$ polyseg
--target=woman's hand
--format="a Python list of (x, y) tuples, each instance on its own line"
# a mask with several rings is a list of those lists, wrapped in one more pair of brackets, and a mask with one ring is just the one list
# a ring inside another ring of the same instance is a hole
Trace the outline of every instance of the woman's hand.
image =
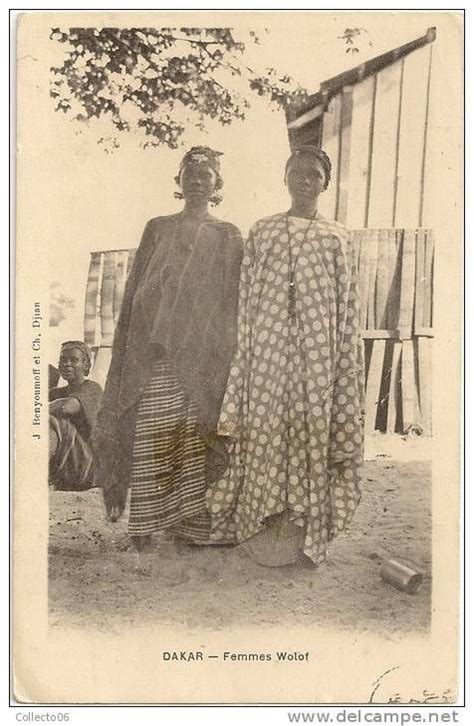
[(81, 409), (81, 405), (78, 399), (70, 397), (66, 398), (62, 398), (54, 400), (49, 404), (49, 413), (59, 418), (70, 417), (79, 413)]
[(112, 522), (116, 522), (121, 516), (125, 508), (127, 496), (127, 488), (119, 483), (116, 476), (112, 475), (111, 480), (108, 487), (101, 486), (101, 489), (107, 517)]

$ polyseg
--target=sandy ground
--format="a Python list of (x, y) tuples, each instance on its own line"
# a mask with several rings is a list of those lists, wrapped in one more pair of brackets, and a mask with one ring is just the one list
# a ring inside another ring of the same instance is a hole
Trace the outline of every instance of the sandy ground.
[[(105, 632), (119, 632), (125, 626), (144, 625), (149, 622), (198, 628), (226, 629), (234, 625), (267, 627), (289, 623), (293, 625), (314, 625), (384, 632), (391, 637), (410, 632), (420, 633), (429, 629), (431, 580), (430, 466), (427, 443), (381, 438), (369, 443), (363, 498), (349, 531), (330, 545), (327, 561), (318, 568), (301, 564), (279, 568), (268, 568), (256, 565), (242, 548), (191, 547), (160, 536), (155, 538), (153, 550), (148, 557), (152, 571), (147, 576), (137, 571), (135, 553), (118, 551), (116, 544), (126, 532), (127, 514), (115, 525), (105, 521), (100, 494), (97, 490), (83, 493), (50, 492), (49, 593), (51, 626), (95, 629)], [(411, 564), (424, 573), (423, 586), (417, 595), (409, 595), (380, 580), (380, 559), (393, 557)]]

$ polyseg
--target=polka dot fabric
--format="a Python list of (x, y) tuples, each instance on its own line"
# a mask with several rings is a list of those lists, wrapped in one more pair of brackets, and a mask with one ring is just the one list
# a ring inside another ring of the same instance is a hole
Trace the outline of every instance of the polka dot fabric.
[[(315, 564), (325, 560), (327, 543), (350, 522), (359, 501), (363, 456), (363, 428), (362, 415), (363, 373), (355, 260), (344, 228), (319, 216), (308, 226), (308, 220), (292, 217), (279, 214), (256, 222), (249, 234), (241, 274), (238, 347), (231, 369), (219, 425), (220, 432), (229, 434), (230, 464), (225, 476), (208, 488), (207, 505), (212, 519), (211, 540), (218, 542), (242, 542), (261, 531), (268, 517), (287, 511), (290, 519), (304, 529), (304, 552)], [(296, 290), (296, 314), (290, 317), (288, 307), (289, 253), (288, 228), (290, 233)]]

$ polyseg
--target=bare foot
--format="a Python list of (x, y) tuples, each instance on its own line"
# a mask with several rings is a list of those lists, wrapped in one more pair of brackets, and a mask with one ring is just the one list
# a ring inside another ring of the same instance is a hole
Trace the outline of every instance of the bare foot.
[(120, 517), (123, 510), (122, 506), (116, 505), (111, 505), (111, 506), (108, 510), (108, 516), (111, 522), (116, 522)]
[(127, 495), (127, 490), (122, 489), (117, 486), (107, 490), (102, 489), (102, 493), (108, 519), (113, 522), (116, 522), (121, 516), (125, 507)]

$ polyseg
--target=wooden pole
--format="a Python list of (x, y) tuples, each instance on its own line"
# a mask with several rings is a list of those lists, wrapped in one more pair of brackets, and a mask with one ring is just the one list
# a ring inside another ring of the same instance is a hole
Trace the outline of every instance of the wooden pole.
[(98, 315), (98, 299), (99, 281), (102, 253), (100, 252), (92, 252), (91, 256), (86, 290), (84, 318), (84, 340), (88, 345), (92, 346), (96, 345), (97, 313)]

